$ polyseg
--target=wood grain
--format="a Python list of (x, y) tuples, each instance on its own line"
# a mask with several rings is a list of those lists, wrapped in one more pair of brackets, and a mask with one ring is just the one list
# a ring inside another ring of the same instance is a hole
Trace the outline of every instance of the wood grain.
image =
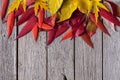
[[(108, 25), (107, 27), (111, 35), (111, 37), (109, 37), (105, 35), (103, 37), (103, 79), (106, 80), (120, 80), (120, 75), (119, 77), (120, 73), (120, 27), (117, 27), (117, 32), (112, 31)], [(115, 0), (117, 4), (120, 4), (120, 1), (119, 0)]]
[(59, 38), (57, 39), (49, 46), (48, 47), (48, 80), (63, 80), (63, 75), (65, 75), (67, 79), (68, 80), (74, 80), (74, 60), (73, 62), (74, 56), (74, 50), (73, 41), (67, 40), (68, 41), (64, 41), (60, 43), (59, 44), (60, 38)]
[(46, 40), (46, 33), (42, 32), (39, 35), (39, 37), (37, 41), (38, 42), (34, 42), (33, 38), (32, 37), (31, 33), (30, 33), (24, 37), (20, 39), (19, 38), (18, 49), (18, 79), (21, 80), (46, 80), (46, 47), (45, 49), (46, 43), (45, 44)]
[(16, 30), (15, 26), (12, 34), (12, 35), (8, 40), (8, 38), (6, 34), (7, 34), (6, 31), (6, 24), (3, 24), (0, 20), (0, 80), (16, 80), (16, 41), (14, 41), (16, 34)]
[(76, 42), (75, 47), (75, 77), (76, 79), (74, 80), (102, 80), (102, 35), (100, 31), (98, 30), (96, 34), (96, 35), (93, 36), (92, 40), (94, 44), (95, 48), (94, 46), (94, 49), (92, 49), (87, 45), (85, 44), (87, 43), (82, 42), (84, 41), (79, 38), (77, 38), (75, 44)]

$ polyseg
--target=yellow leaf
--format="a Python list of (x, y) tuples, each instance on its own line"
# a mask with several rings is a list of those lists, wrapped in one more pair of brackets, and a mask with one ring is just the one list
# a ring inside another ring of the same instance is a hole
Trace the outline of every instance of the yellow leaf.
[(60, 10), (58, 14), (61, 22), (62, 21), (69, 19), (74, 11), (77, 9), (77, 1), (75, 0), (66, 0), (63, 4), (63, 5)]
[(21, 3), (23, 4), (23, 8), (25, 12), (26, 10), (26, 0), (21, 0)]
[(10, 3), (10, 8), (8, 10), (8, 14), (14, 11), (14, 10), (18, 10), (19, 6), (21, 2), (21, 0), (14, 0), (14, 1)]
[(48, 0), (35, 0), (34, 7), (35, 15), (37, 15), (38, 11), (40, 8), (44, 8), (46, 11), (48, 8), (46, 2)]
[[(63, 2), (63, 0), (49, 0), (48, 3), (50, 13), (53, 15), (59, 10)], [(68, 0), (66, 0), (66, 1), (67, 1)]]
[(99, 11), (99, 7), (100, 7), (108, 11), (108, 10), (104, 4), (100, 2), (102, 1), (100, 0), (92, 0), (93, 12), (95, 14), (96, 22), (98, 20), (99, 14), (98, 16)]
[(86, 13), (87, 14), (91, 11), (92, 7), (92, 2), (89, 0), (77, 0), (78, 2), (78, 8), (82, 13)]

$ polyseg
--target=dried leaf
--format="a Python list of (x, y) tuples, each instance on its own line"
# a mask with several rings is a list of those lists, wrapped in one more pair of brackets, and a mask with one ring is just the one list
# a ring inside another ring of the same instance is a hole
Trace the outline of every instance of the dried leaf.
[(38, 24), (36, 23), (33, 28), (32, 30), (32, 34), (35, 41), (37, 40), (39, 28), (38, 29)]
[(27, 22), (20, 32), (17, 37), (17, 39), (24, 36), (25, 35), (31, 31), (36, 23), (37, 23), (37, 18), (34, 16), (32, 16)]
[(8, 38), (9, 38), (12, 32), (14, 25), (14, 12), (13, 12), (9, 14), (7, 18), (7, 32)]

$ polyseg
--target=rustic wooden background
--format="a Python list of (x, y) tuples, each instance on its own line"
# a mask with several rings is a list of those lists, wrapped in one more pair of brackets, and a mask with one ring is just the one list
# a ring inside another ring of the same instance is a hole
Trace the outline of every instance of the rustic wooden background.
[[(117, 29), (117, 32), (114, 32), (108, 28), (111, 34), (111, 37), (105, 35), (99, 30), (98, 29), (96, 35), (93, 36), (92, 40), (94, 43), (94, 49), (91, 48), (86, 45), (80, 38), (76, 38), (75, 40), (69, 40), (59, 43), (60, 39), (61, 38), (56, 39), (51, 45), (47, 46), (46, 45), (46, 33), (44, 32), (40, 33), (37, 43), (36, 41), (35, 43), (30, 33), (26, 36), (18, 40), (14, 41), (18, 29), (15, 27), (11, 37), (8, 39), (6, 35), (6, 24), (2, 24), (1, 20), (0, 22), (0, 80), (64, 80), (63, 75), (65, 75), (67, 79), (68, 80), (120, 80), (120, 28)], [(120, 3), (120, 0), (116, 0), (114, 1), (119, 1)]]

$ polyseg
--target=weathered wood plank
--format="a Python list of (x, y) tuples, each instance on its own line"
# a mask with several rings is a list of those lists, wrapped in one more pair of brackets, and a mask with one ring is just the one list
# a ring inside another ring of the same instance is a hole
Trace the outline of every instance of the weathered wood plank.
[(74, 80), (74, 60), (73, 62), (74, 56), (74, 50), (73, 41), (69, 40), (61, 42), (62, 43), (59, 43), (60, 39), (61, 38), (59, 38), (55, 40), (52, 44), (48, 46), (48, 80), (63, 80), (63, 74), (66, 76), (67, 80)]
[(76, 79), (74, 80), (102, 80), (102, 35), (100, 31), (96, 31), (98, 32), (93, 36), (92, 40), (94, 44), (95, 48), (94, 46), (94, 49), (92, 49), (81, 40), (79, 39), (81, 38), (77, 38), (75, 44), (76, 42), (75, 47), (75, 77)]
[[(120, 27), (117, 28), (117, 32), (112, 31), (109, 27), (108, 25), (108, 29), (111, 34), (111, 37), (105, 36), (104, 34), (103, 39), (103, 79), (106, 80), (120, 80)], [(120, 4), (120, 1), (119, 0), (115, 0), (117, 4)]]
[(14, 28), (12, 36), (8, 39), (6, 32), (6, 24), (3, 24), (0, 20), (0, 80), (16, 80), (16, 41), (14, 41), (16, 34), (16, 28)]
[(41, 32), (38, 39), (36, 43), (34, 41), (31, 34), (30, 33), (24, 37), (19, 40), (18, 53), (18, 77), (19, 80), (46, 80), (46, 50), (45, 45), (46, 47), (45, 43), (46, 45), (45, 41), (46, 43), (46, 33)]

